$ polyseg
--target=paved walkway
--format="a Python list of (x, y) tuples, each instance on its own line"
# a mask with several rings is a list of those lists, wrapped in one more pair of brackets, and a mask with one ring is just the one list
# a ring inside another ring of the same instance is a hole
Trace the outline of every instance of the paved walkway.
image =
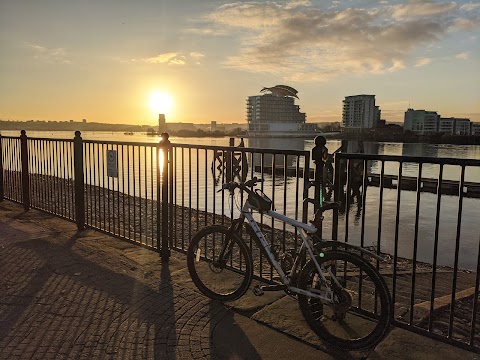
[[(269, 322), (268, 318), (280, 319), (291, 305), (283, 299), (265, 306), (270, 301), (268, 297), (260, 302), (261, 309), (254, 308), (248, 295), (243, 303), (234, 304), (235, 311), (228, 307), (210, 300), (197, 292), (186, 275), (185, 258), (175, 253), (168, 265), (160, 262), (158, 254), (92, 230), (77, 232), (74, 224), (33, 209), (24, 213), (21, 206), (4, 200), (0, 206), (0, 359), (262, 359), (312, 359), (353, 358), (388, 359), (392, 358), (431, 359), (452, 358), (475, 359), (475, 355), (398, 329), (393, 330), (384, 342), (369, 353), (346, 354), (319, 350), (318, 339), (310, 342), (308, 335), (301, 340), (285, 334), (295, 333), (295, 329), (274, 328), (276, 322)], [(298, 333), (306, 332), (304, 325), (292, 325), (291, 319), (283, 322), (287, 326), (298, 326)], [(411, 357), (406, 355), (405, 347), (412, 347)], [(278, 309), (283, 300), (285, 308)], [(257, 305), (262, 298), (254, 298)]]

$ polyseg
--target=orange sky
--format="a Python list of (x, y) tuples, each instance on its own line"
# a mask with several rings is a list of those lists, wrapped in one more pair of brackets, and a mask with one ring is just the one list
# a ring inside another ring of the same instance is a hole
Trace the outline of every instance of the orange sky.
[(436, 111), (444, 117), (467, 117), (480, 123), (480, 83), (474, 74), (480, 73), (480, 4), (467, 1), (448, 2), (440, 1), (392, 1), (388, 2), (356, 1), (353, 8), (351, 1), (288, 1), (266, 2), (172, 1), (143, 0), (129, 3), (110, 0), (89, 3), (58, 0), (42, 1), (3, 0), (0, 8), (0, 119), (87, 120), (93, 122), (156, 124), (158, 109), (152, 110), (150, 99), (154, 92), (165, 92), (172, 100), (172, 108), (166, 112), (167, 121), (178, 122), (209, 123), (212, 119), (220, 123), (245, 122), (245, 103), (248, 96), (259, 94), (262, 88), (282, 84), (296, 88), (300, 99), (296, 101), (310, 122), (340, 121), (344, 96), (358, 94), (375, 94), (385, 120), (401, 122), (407, 107)]

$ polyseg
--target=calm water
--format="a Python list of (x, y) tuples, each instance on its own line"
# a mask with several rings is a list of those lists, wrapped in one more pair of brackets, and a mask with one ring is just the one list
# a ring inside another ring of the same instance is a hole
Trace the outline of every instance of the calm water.
[[(221, 196), (214, 196), (213, 190), (219, 189), (214, 180), (215, 175), (209, 170), (213, 159), (213, 152), (195, 151), (178, 151), (175, 171), (176, 189), (176, 203), (182, 205), (218, 213), (230, 211), (227, 202), (221, 203)], [(365, 206), (361, 206), (355, 200), (348, 210), (348, 240), (352, 243), (360, 244), (362, 214), (365, 210), (364, 246), (376, 245), (379, 236), (378, 225), (381, 220), (382, 230), (380, 234), (382, 251), (393, 253), (397, 197), (397, 190), (384, 189), (383, 198), (383, 213), (379, 220), (379, 188), (368, 187)], [(348, 152), (361, 152), (375, 154), (480, 159), (480, 146), (386, 143), (348, 143)], [(480, 235), (480, 199), (464, 199), (461, 226), (459, 263), (462, 268), (474, 269), (476, 265)], [(438, 261), (438, 265), (453, 265), (459, 202), (458, 196), (441, 196)], [(435, 234), (437, 195), (428, 193), (422, 193), (420, 203), (420, 217), (418, 237), (418, 260), (431, 263), (433, 258), (433, 245)], [(415, 223), (416, 193), (409, 191), (401, 191), (399, 235), (399, 256), (412, 258)], [(276, 202), (283, 202), (284, 195), (287, 200), (286, 209), (276, 209), (293, 217), (297, 208), (301, 208), (301, 203), (296, 201), (296, 180), (289, 177), (286, 182), (283, 178), (275, 180), (275, 188), (267, 185), (264, 191), (270, 196), (275, 192)], [(314, 145), (312, 140), (288, 139), (245, 139), (245, 146), (255, 148), (311, 150)], [(134, 190), (131, 183), (129, 188), (123, 182), (122, 176), (105, 185), (117, 189), (125, 188), (129, 193), (155, 199), (154, 191), (150, 194), (151, 185), (156, 183), (156, 175), (140, 176)], [(126, 135), (122, 133), (100, 132), (83, 132), (82, 137), (86, 140), (108, 140), (155, 143), (159, 141), (159, 137), (148, 137), (143, 134)], [(228, 138), (182, 138), (170, 137), (172, 143), (226, 146), (230, 143)], [(142, 150), (135, 155), (145, 167), (136, 170), (143, 174), (150, 172), (150, 165), (155, 163), (156, 157), (153, 152)], [(73, 132), (39, 132), (29, 131), (29, 137), (73, 138)], [(460, 180), (460, 168), (455, 166), (444, 166), (444, 179)], [(422, 172), (422, 177), (437, 179), (440, 167), (433, 165), (425, 165)], [(480, 183), (480, 168), (467, 168), (465, 181)], [(417, 177), (419, 167), (415, 164), (403, 164), (403, 175)], [(398, 163), (385, 162), (385, 174), (398, 175)], [(339, 239), (345, 239), (346, 217), (344, 212), (340, 217)], [(374, 161), (368, 163), (368, 172), (373, 173), (380, 173), (380, 164)], [(327, 147), (331, 153), (340, 146), (341, 142), (337, 140), (327, 141)], [(329, 234), (331, 219), (327, 215), (324, 234)], [(123, 157), (119, 155), (119, 162), (124, 162), (123, 171), (126, 178), (126, 152)], [(19, 132), (2, 131), (3, 136), (18, 136)], [(288, 166), (295, 166), (297, 159), (287, 158)], [(92, 180), (92, 184), (103, 185), (100, 181)], [(217, 178), (220, 184), (223, 178), (217, 174)], [(304, 191), (300, 183), (299, 192)], [(235, 138), (235, 146), (240, 141)]]

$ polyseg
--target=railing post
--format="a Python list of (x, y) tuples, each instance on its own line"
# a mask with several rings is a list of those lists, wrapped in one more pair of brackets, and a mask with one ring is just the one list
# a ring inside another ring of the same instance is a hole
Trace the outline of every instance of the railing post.
[(77, 227), (78, 231), (84, 229), (85, 225), (85, 204), (84, 173), (83, 148), (83, 141), (80, 131), (75, 131), (74, 146), (74, 180), (75, 202), (75, 215)]
[[(317, 211), (317, 209), (323, 205), (324, 198), (325, 192), (324, 169), (324, 161), (328, 152), (327, 148), (325, 146), (326, 142), (326, 138), (322, 136), (318, 136), (314, 138), (315, 145), (312, 149), (311, 153), (312, 159), (315, 165), (314, 174), (314, 186), (315, 190), (314, 199), (314, 210)], [(320, 232), (319, 234), (320, 238), (323, 234), (321, 233), (322, 229), (317, 230)]]
[[(228, 151), (227, 154), (225, 161), (226, 167), (225, 166), (226, 174), (226, 182), (230, 182), (233, 181), (234, 177), (233, 170), (233, 160), (234, 152), (232, 151)], [(229, 145), (230, 147), (234, 147), (234, 138), (230, 138), (229, 141)]]
[[(157, 245), (160, 244), (160, 237), (161, 239), (161, 246), (160, 253), (162, 261), (168, 262), (170, 255), (169, 222), (169, 199), (168, 195), (169, 189), (169, 158), (170, 148), (169, 133), (162, 133), (158, 148), (163, 153), (163, 164), (160, 164), (160, 161), (157, 162), (157, 214), (161, 213), (161, 232), (160, 229), (160, 217), (157, 215)], [(160, 192), (161, 190), (161, 212), (160, 209)], [(162, 166), (162, 170), (160, 172), (160, 166)], [(160, 182), (160, 176), (161, 178), (161, 185)]]
[(0, 133), (0, 202), (4, 200), (4, 179), (3, 160), (3, 149), (2, 140), (2, 136)]
[[(340, 199), (340, 189), (344, 186), (340, 182), (340, 178), (341, 172), (340, 174), (341, 160), (338, 154), (334, 154), (334, 171), (333, 184), (334, 198), (334, 202), (338, 203)], [(338, 229), (339, 209), (335, 208), (333, 211), (332, 224), (332, 240), (338, 240)]]
[(22, 171), (21, 175), (22, 181), (22, 192), (24, 211), (28, 211), (30, 207), (29, 179), (28, 156), (27, 136), (25, 130), (21, 130), (20, 140), (21, 142), (21, 167)]
[(327, 148), (325, 147), (326, 141), (325, 137), (321, 136), (317, 136), (314, 141), (315, 145), (312, 149), (312, 159), (315, 165), (314, 174), (314, 178), (315, 194), (314, 198), (315, 202), (315, 210), (322, 205), (325, 192), (324, 169), (324, 161), (328, 152)]

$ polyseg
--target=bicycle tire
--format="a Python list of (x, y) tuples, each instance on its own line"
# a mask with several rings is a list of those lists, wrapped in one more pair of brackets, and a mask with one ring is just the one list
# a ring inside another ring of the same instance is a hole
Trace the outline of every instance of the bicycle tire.
[[(321, 267), (325, 268), (334, 262), (336, 269), (344, 273), (338, 276), (338, 271), (336, 277), (342, 284), (342, 289), (337, 288), (337, 299), (342, 299), (334, 306), (324, 303), (317, 299), (313, 299), (304, 295), (298, 295), (301, 312), (307, 323), (317, 336), (333, 347), (351, 351), (371, 348), (382, 340), (389, 328), (392, 304), (390, 294), (385, 281), (374, 267), (365, 259), (357, 255), (344, 251), (337, 250), (324, 253), (324, 257), (317, 257), (316, 259)], [(311, 259), (303, 268), (299, 277), (298, 287), (305, 290), (313, 286), (318, 289), (322, 287), (315, 282), (315, 275), (319, 272)], [(354, 287), (354, 279), (356, 275), (358, 279), (356, 292), (347, 288)], [(366, 303), (372, 305), (370, 312), (364, 308)], [(346, 263), (355, 265), (359, 268), (357, 272)], [(358, 327), (359, 333), (352, 329), (353, 324)]]
[[(211, 225), (203, 228), (194, 235), (189, 245), (187, 252), (187, 264), (190, 275), (195, 285), (203, 294), (212, 299), (222, 302), (233, 301), (241, 297), (248, 289), (251, 283), (253, 276), (253, 264), (250, 251), (244, 241), (235, 234), (232, 234), (226, 227), (218, 225)], [(216, 264), (220, 250), (226, 240), (233, 241), (232, 251), (226, 264), (220, 265)]]

